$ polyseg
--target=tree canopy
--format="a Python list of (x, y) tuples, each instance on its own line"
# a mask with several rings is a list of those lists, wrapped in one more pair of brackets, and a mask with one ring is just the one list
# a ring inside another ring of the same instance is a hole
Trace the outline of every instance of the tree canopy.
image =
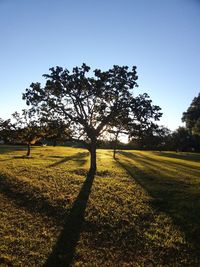
[(36, 115), (36, 111), (35, 109), (31, 109), (27, 110), (23, 109), (21, 114), (17, 112), (16, 112), (12, 114), (13, 118), (12, 128), (14, 129), (14, 133), (15, 139), (16, 140), (21, 143), (25, 143), (27, 146), (27, 156), (31, 155), (30, 154), (30, 148), (31, 144), (33, 144), (43, 136), (43, 131), (37, 116)]
[(57, 146), (56, 145), (58, 141), (62, 141), (69, 140), (71, 137), (72, 133), (70, 129), (70, 125), (63, 119), (58, 116), (51, 116), (50, 114), (46, 114), (44, 117), (44, 113), (41, 118), (40, 116), (40, 119), (44, 134), (44, 138), (47, 140), (52, 142), (53, 146)]
[(82, 141), (88, 149), (91, 155), (91, 162), (90, 169), (96, 171), (96, 149), (97, 141), (110, 127), (117, 128), (120, 124), (120, 130), (124, 128), (131, 134), (135, 128), (151, 124), (152, 120), (157, 120), (161, 117), (160, 108), (152, 104), (147, 94), (140, 95), (135, 97), (133, 93), (133, 89), (138, 86), (136, 80), (138, 79), (135, 65), (131, 70), (126, 66), (119, 66), (115, 65), (107, 71), (103, 71), (95, 68), (93, 76), (90, 73), (90, 67), (84, 64), (82, 66), (73, 68), (72, 72), (59, 66), (50, 69), (50, 74), (45, 74), (46, 82), (44, 86), (39, 83), (33, 83), (26, 90), (23, 97), (27, 104), (37, 108), (42, 112), (52, 112), (59, 115), (67, 121), (74, 138)]
[(186, 123), (186, 126), (189, 131), (193, 134), (200, 135), (200, 92), (199, 95), (193, 99), (193, 100), (191, 104), (187, 110), (187, 111), (183, 113), (182, 121)]

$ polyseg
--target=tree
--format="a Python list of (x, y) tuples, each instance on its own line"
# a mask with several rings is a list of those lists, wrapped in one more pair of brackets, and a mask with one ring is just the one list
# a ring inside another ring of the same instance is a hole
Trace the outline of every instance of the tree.
[(116, 153), (117, 147), (120, 142), (119, 141), (120, 135), (125, 134), (123, 135), (127, 135), (129, 134), (128, 130), (128, 126), (130, 122), (130, 119), (129, 114), (120, 114), (115, 120), (110, 122), (107, 131), (108, 135), (109, 134), (111, 141), (111, 143), (113, 151), (113, 159), (116, 159)]
[(159, 126), (156, 130), (155, 132), (154, 139), (155, 149), (162, 150), (169, 150), (171, 138), (171, 132), (167, 127), (163, 126)]
[(128, 135), (130, 141), (134, 138), (140, 139), (140, 142), (146, 136), (148, 136), (151, 131), (152, 136), (155, 132), (157, 135), (162, 131), (154, 121), (159, 120), (162, 115), (160, 107), (155, 105), (152, 105), (152, 101), (148, 95), (148, 94), (144, 93), (144, 94), (132, 98), (130, 102), (129, 110), (128, 114), (124, 113), (122, 116), (118, 116), (117, 124), (112, 127), (112, 121), (111, 124), (111, 128), (110, 132), (112, 133), (114, 137), (112, 142), (113, 144), (113, 157), (115, 160), (116, 154), (116, 149), (119, 142), (118, 138), (122, 134)]
[[(83, 63), (82, 67), (74, 67), (71, 73), (66, 69), (60, 67), (52, 68), (50, 70), (50, 74), (42, 75), (47, 79), (45, 86), (42, 87), (40, 83), (32, 83), (23, 95), (23, 98), (28, 105), (42, 109), (52, 111), (64, 117), (70, 123), (70, 127), (73, 131), (74, 137), (82, 141), (90, 153), (90, 170), (96, 171), (96, 152), (97, 142), (110, 126), (112, 123), (112, 127), (117, 126), (122, 118), (127, 118), (129, 115), (135, 118), (133, 114), (137, 115), (138, 109), (133, 95), (132, 91), (137, 85), (136, 80), (138, 79), (135, 65), (131, 70), (126, 66), (122, 66), (122, 67), (114, 65), (113, 68), (106, 71), (102, 71), (98, 69), (94, 70), (94, 75), (93, 77), (89, 75), (90, 67)], [(142, 99), (140, 104), (143, 105)]]
[(13, 122), (12, 127), (16, 130), (14, 131), (15, 141), (28, 144), (27, 145), (27, 156), (30, 156), (31, 148), (31, 144), (33, 144), (39, 139), (43, 136), (43, 132), (41, 126), (39, 125), (39, 121), (36, 115), (36, 110), (34, 109), (27, 110), (23, 109), (21, 114), (17, 112), (16, 112), (12, 114), (13, 120)]
[(113, 152), (113, 159), (116, 159), (116, 154), (117, 146), (119, 143), (119, 136), (122, 132), (123, 134), (123, 128), (120, 124), (119, 127), (117, 127), (113, 129), (109, 130), (109, 132), (112, 136), (111, 139), (112, 137), (111, 141)]
[(130, 140), (136, 138), (140, 140), (140, 141), (144, 140), (146, 136), (152, 136), (158, 133), (159, 131), (159, 126), (153, 121), (158, 121), (162, 115), (160, 107), (156, 105), (152, 105), (152, 101), (149, 96), (145, 93), (146, 94), (140, 95), (132, 99), (130, 109), (131, 107), (131, 119), (128, 127), (129, 131), (129, 138)]
[(6, 143), (7, 143), (13, 140), (14, 129), (11, 123), (11, 120), (10, 119), (4, 120), (0, 118), (0, 139), (1, 139)]
[(172, 149), (175, 149), (177, 151), (192, 151), (194, 150), (196, 145), (193, 137), (187, 128), (183, 127), (180, 127), (172, 133), (171, 138), (171, 143)]
[(200, 135), (200, 92), (199, 95), (193, 99), (192, 103), (191, 104), (187, 110), (187, 111), (183, 113), (182, 121), (186, 123), (186, 127), (190, 132), (192, 134)]
[(169, 142), (170, 136), (170, 130), (167, 128), (163, 126), (159, 126), (153, 123), (146, 128), (141, 131), (140, 129), (139, 132), (134, 133), (131, 144), (134, 145), (138, 149), (158, 150), (168, 149)]
[(70, 127), (65, 121), (58, 117), (57, 118), (55, 117), (50, 118), (46, 117), (42, 117), (41, 120), (43, 127), (44, 131), (44, 135), (45, 139), (52, 141), (54, 147), (57, 143), (59, 141), (64, 141), (68, 140), (71, 136), (71, 132)]
[(199, 117), (196, 122), (193, 128), (193, 134), (196, 135), (200, 136), (200, 117)]

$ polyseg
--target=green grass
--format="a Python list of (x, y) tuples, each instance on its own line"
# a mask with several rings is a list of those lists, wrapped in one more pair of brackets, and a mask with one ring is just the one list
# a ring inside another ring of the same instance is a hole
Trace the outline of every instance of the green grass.
[(116, 161), (112, 159), (112, 151), (106, 150), (98, 150), (98, 170), (95, 177), (87, 173), (89, 165), (89, 156), (86, 150), (81, 149), (58, 147), (34, 147), (30, 158), (24, 157), (25, 152), (24, 148), (0, 146), (0, 237), (0, 266), (134, 266), (200, 266), (199, 254), (200, 244), (200, 155), (189, 153), (126, 151), (119, 152)]

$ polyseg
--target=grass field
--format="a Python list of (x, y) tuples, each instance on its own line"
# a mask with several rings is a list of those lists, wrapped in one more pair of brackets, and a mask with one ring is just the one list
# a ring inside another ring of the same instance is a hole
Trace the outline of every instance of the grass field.
[(87, 151), (82, 149), (58, 147), (34, 147), (30, 158), (24, 157), (25, 152), (24, 148), (0, 146), (0, 266), (94, 266), (200, 266), (200, 154), (162, 152), (122, 151), (118, 152), (116, 161), (112, 159), (112, 151), (106, 150), (98, 150), (98, 170), (95, 177), (87, 173), (89, 165)]

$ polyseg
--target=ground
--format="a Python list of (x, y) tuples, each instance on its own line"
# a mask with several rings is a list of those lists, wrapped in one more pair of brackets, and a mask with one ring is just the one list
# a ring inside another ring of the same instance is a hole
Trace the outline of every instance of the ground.
[(0, 266), (134, 266), (200, 266), (200, 155), (191, 153), (132, 151), (118, 151), (117, 160), (112, 160), (112, 150), (97, 150), (98, 170), (95, 176), (87, 173), (89, 165), (89, 156), (87, 151), (82, 149), (63, 147), (34, 147), (30, 158), (25, 157), (25, 148), (0, 146), (0, 233), (1, 237), (0, 242)]

